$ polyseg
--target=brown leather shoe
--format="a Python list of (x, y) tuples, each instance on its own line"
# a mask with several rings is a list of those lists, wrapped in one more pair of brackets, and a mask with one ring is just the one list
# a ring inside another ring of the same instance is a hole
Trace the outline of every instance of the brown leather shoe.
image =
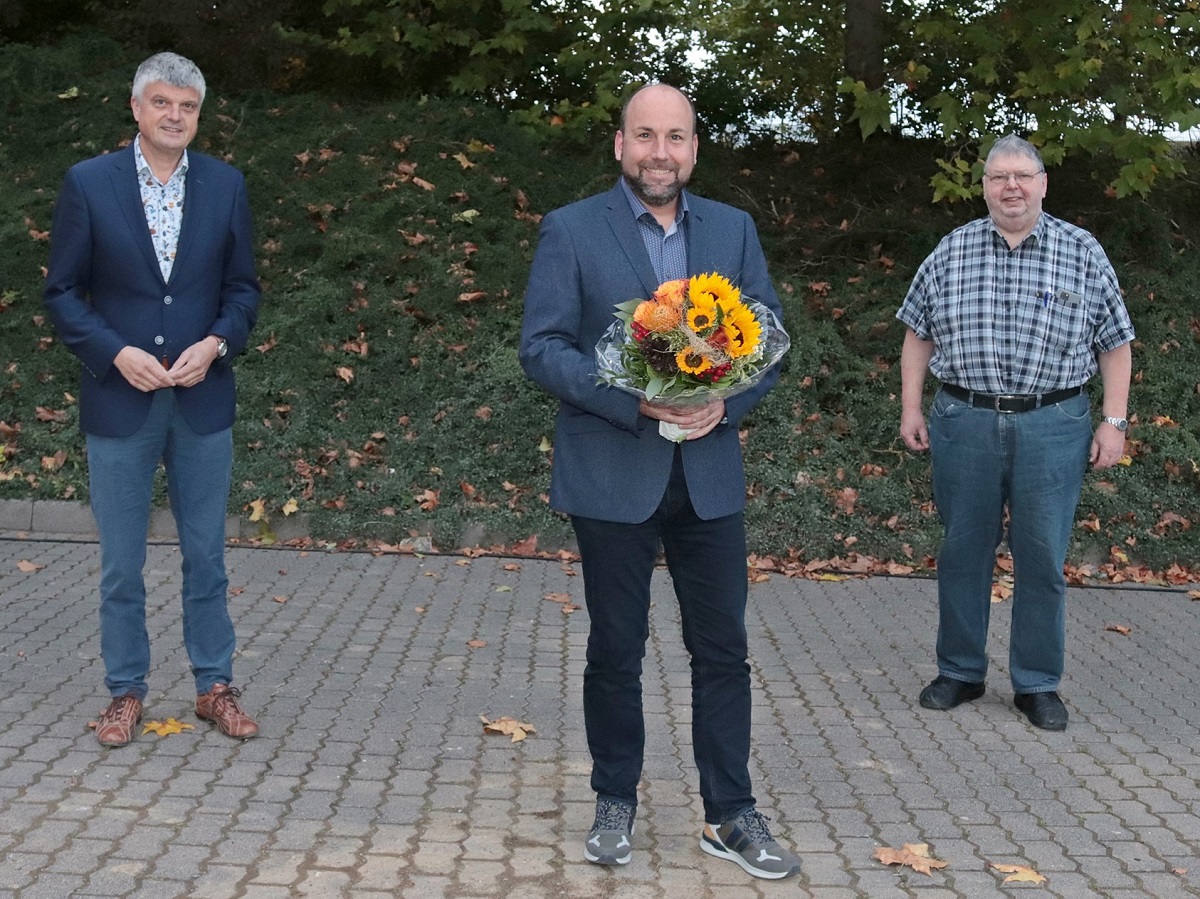
[(199, 695), (196, 702), (196, 713), (199, 718), (214, 722), (221, 732), (235, 739), (248, 739), (257, 735), (259, 729), (257, 723), (244, 712), (237, 700), (241, 693), (240, 689), (217, 683), (208, 693)]
[(95, 726), (96, 738), (101, 745), (107, 747), (119, 747), (128, 744), (134, 737), (134, 729), (142, 717), (143, 704), (135, 695), (127, 694), (119, 697), (115, 697), (101, 715)]

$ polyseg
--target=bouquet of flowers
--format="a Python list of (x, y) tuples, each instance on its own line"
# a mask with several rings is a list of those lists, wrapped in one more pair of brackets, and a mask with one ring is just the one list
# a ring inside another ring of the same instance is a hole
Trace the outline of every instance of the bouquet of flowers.
[[(646, 400), (681, 405), (703, 404), (717, 398), (726, 399), (754, 386), (788, 349), (791, 341), (774, 313), (762, 304), (742, 298), (741, 291), (722, 275), (712, 273), (664, 282), (648, 300), (635, 299), (615, 306), (615, 319), (596, 346), (598, 382), (629, 391)], [(659, 427), (664, 436), (677, 441), (684, 438)]]

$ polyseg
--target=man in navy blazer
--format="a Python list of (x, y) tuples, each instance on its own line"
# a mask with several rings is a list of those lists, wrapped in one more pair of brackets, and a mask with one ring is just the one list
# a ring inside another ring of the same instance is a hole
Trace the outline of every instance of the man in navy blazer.
[(60, 337), (83, 365), (79, 423), (87, 442), (90, 499), (101, 543), (100, 626), (106, 685), (113, 699), (96, 724), (96, 737), (104, 747), (128, 744), (142, 713), (150, 664), (143, 572), (154, 472), (162, 461), (183, 557), (183, 632), (197, 691), (197, 715), (236, 739), (254, 737), (259, 727), (238, 705), (239, 690), (231, 685), (235, 633), (227, 610), (224, 556), (225, 518), (231, 479), (235, 384), (230, 360), (242, 350), (255, 323), (260, 290), (254, 268), (251, 219), (243, 175), (225, 163), (187, 148), (196, 133), (206, 82), (194, 63), (171, 52), (146, 59), (135, 73), (130, 104), (139, 132), (128, 148), (79, 163), (68, 171), (56, 203), (44, 300)]
[[(594, 346), (613, 320), (615, 304), (649, 296), (665, 281), (713, 271), (730, 279), (747, 296), (782, 314), (752, 220), (744, 211), (685, 192), (699, 146), (691, 100), (673, 87), (654, 83), (635, 92), (624, 107), (613, 147), (623, 175), (611, 190), (553, 211), (544, 218), (526, 295), (520, 358), (527, 375), (559, 400), (550, 496), (552, 507), (570, 515), (580, 549), (590, 626), (584, 682), (584, 712), (597, 814), (584, 843), (584, 858), (599, 864), (626, 864), (630, 858), (645, 740), (640, 677), (647, 636), (651, 578), (661, 543), (675, 588), (692, 669), (693, 743), (705, 813), (700, 845), (705, 852), (735, 862), (754, 876), (775, 879), (797, 873), (800, 861), (775, 841), (755, 804), (748, 771), (751, 697), (745, 623), (747, 572), (743, 511), (746, 490), (737, 423), (778, 379), (774, 372), (746, 393), (698, 407), (676, 408), (597, 383)], [(682, 444), (660, 437), (659, 422), (672, 423), (690, 432)]]

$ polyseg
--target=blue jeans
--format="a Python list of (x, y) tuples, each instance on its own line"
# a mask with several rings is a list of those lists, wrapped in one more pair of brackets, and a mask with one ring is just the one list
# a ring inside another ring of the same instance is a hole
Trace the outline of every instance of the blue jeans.
[(636, 806), (645, 742), (641, 679), (647, 637), (651, 580), (661, 540), (680, 608), (684, 644), (690, 655), (693, 747), (707, 822), (719, 824), (754, 804), (748, 768), (751, 719), (751, 697), (745, 621), (747, 586), (745, 533), (742, 513), (707, 521), (699, 519), (691, 505), (678, 451), (670, 482), (657, 510), (645, 523), (625, 524), (572, 516), (580, 549), (590, 627), (584, 681), (585, 728), (593, 763), (591, 785), (600, 798), (614, 799)]
[(929, 423), (934, 493), (946, 536), (938, 558), (939, 629), (936, 648), (939, 674), (965, 682), (983, 682), (987, 671), (986, 644), (996, 550), (1004, 534), (1004, 508), (1009, 508), (1008, 539), (1015, 569), (1009, 658), (1012, 687), (1017, 694), (1056, 691), (1063, 671), (1065, 650), (1065, 580), (1063, 568), (1089, 453), (1092, 432), (1087, 394), (1030, 412), (1010, 414), (975, 408), (940, 391), (932, 404)]
[(101, 551), (100, 616), (101, 650), (106, 670), (105, 684), (113, 697), (128, 694), (145, 699), (151, 651), (146, 625), (146, 591), (143, 577), (154, 475), (160, 460), (165, 466), (171, 508), (176, 522), (183, 562), (182, 602), (184, 643), (191, 662), (197, 694), (208, 692), (215, 683), (231, 683), (235, 634), (227, 609), (227, 580), (224, 563), (225, 516), (230, 487), (232, 460), (232, 429), (201, 435), (193, 432), (177, 409), (173, 389), (157, 390), (147, 420), (134, 435), (122, 438), (87, 435), (91, 506), (99, 531)]

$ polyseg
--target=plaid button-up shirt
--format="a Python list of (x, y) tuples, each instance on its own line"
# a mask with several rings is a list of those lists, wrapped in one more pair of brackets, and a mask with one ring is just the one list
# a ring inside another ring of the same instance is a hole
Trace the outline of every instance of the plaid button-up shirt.
[(919, 337), (934, 342), (929, 371), (942, 382), (989, 394), (1039, 394), (1084, 384), (1098, 371), (1098, 354), (1116, 349), (1134, 338), (1134, 330), (1122, 298), (1115, 273), (1102, 248), (1091, 234), (1043, 212), (1031, 233), (1013, 250), (988, 217), (970, 222), (947, 235), (922, 264), (896, 317)]

